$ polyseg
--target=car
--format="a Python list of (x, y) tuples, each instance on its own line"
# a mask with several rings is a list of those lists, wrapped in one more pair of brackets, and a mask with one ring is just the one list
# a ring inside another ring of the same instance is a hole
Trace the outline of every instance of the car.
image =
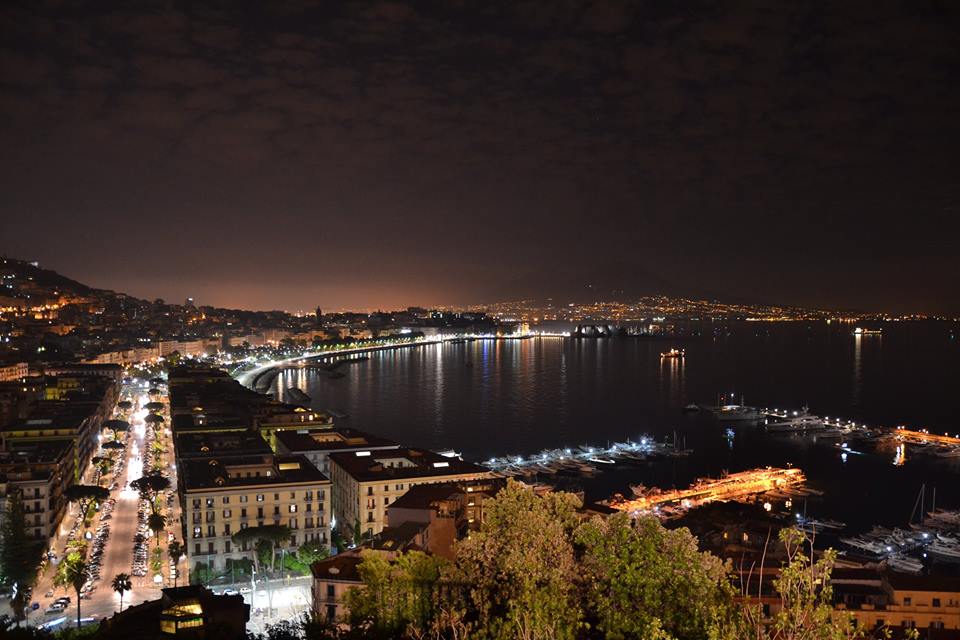
[(54, 591), (51, 589), (45, 593), (45, 597), (50, 598), (52, 598), (54, 595)]
[(53, 602), (56, 603), (63, 603), (67, 605), (71, 604), (71, 598), (68, 596), (63, 596), (58, 598)]
[(242, 587), (238, 590), (240, 594), (247, 594), (251, 593), (251, 588), (249, 587)]

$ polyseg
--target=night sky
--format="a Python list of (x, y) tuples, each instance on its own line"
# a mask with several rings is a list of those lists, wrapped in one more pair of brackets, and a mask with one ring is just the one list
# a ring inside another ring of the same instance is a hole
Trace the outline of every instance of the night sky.
[(960, 160), (960, 2), (733, 2), (443, 1), (330, 3), (64, 2), (33, 0), (0, 7), (0, 253), (35, 260), (81, 281), (145, 297), (249, 308), (384, 308), (419, 304), (479, 302), (535, 296), (593, 297), (585, 289), (715, 296), (730, 300), (895, 310), (960, 311)]

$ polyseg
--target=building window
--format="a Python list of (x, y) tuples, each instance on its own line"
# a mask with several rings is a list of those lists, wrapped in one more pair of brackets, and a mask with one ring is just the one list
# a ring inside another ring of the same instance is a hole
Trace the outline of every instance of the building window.
[(210, 554), (214, 554), (215, 552), (214, 548), (214, 544), (213, 542), (209, 542), (208, 545), (208, 553)]
[(194, 499), (193, 502), (193, 508), (195, 509), (199, 509), (201, 506), (201, 501), (198, 499)]
[(903, 600), (903, 605), (906, 606), (911, 606), (912, 602), (912, 598), (910, 597), (904, 597)]
[(194, 538), (198, 538), (202, 537), (202, 532), (201, 527), (197, 526), (199, 527), (194, 527), (193, 532), (193, 536)]
[(280, 500), (279, 495), (279, 493), (275, 493), (274, 496), (274, 501), (278, 501)]
[(297, 506), (296, 504), (292, 504), (290, 505), (289, 506), (289, 513), (296, 513), (297, 511)]
[(230, 500), (229, 496), (224, 496), (222, 499), (222, 503), (225, 504), (230, 504)]
[(209, 509), (210, 508), (214, 507), (214, 499), (212, 498), (206, 498), (206, 505)]
[(273, 515), (279, 515), (280, 513), (280, 509), (279, 505), (275, 505), (274, 508)]
[(944, 629), (944, 622), (942, 621), (931, 621), (929, 625), (931, 629)]
[(228, 539), (225, 543), (225, 553), (231, 553), (231, 543)]
[(935, 607), (940, 607), (941, 603), (940, 598), (933, 598), (932, 601), (932, 606)]
[(207, 533), (208, 537), (214, 537), (216, 536), (215, 532), (215, 528), (214, 525), (208, 525)]
[(297, 538), (296, 534), (291, 534), (290, 540), (290, 544), (293, 548), (297, 546)]
[(246, 508), (242, 508), (241, 511), (241, 516), (242, 518), (246, 518), (247, 516), (247, 510)]
[(306, 512), (312, 512), (312, 503), (307, 503), (305, 507)]
[(240, 529), (242, 530), (247, 528), (248, 527), (248, 523), (246, 522), (242, 522), (240, 525)]
[(384, 497), (384, 506), (389, 505), (389, 497)]
[(200, 555), (201, 553), (201, 544), (199, 543), (195, 543), (195, 552), (194, 550), (195, 555)]
[(247, 503), (248, 501), (248, 496), (246, 495), (241, 495), (239, 499), (240, 503)]
[(229, 509), (225, 509), (227, 510), (223, 510), (223, 516), (226, 520), (232, 517), (232, 511)]
[(328, 605), (326, 608), (326, 616), (328, 621), (334, 622), (336, 617), (336, 605)]
[(372, 523), (374, 520), (374, 516), (373, 512), (369, 512), (368, 511), (367, 520), (368, 523)]
[(231, 534), (231, 525), (227, 522), (224, 526), (224, 536), (230, 536)]
[(256, 497), (256, 501), (259, 502), (263, 502), (264, 500), (264, 494), (257, 494)]
[(296, 499), (296, 492), (290, 492), (290, 499), (292, 500)]

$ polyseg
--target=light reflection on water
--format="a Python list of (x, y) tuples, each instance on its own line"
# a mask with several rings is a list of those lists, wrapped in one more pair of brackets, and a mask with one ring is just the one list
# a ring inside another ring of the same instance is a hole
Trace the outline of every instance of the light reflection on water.
[[(312, 397), (314, 408), (331, 408), (351, 415), (344, 424), (418, 446), (456, 449), (475, 461), (506, 454), (530, 455), (543, 449), (626, 440), (647, 432), (661, 440), (676, 432), (696, 451), (689, 459), (623, 473), (652, 475), (649, 482), (682, 484), (698, 476), (764, 464), (801, 464), (811, 479), (859, 493), (849, 499), (885, 510), (925, 482), (940, 483), (942, 495), (952, 481), (938, 474), (950, 465), (939, 462), (935, 470), (916, 456), (899, 468), (890, 464), (892, 453), (850, 456), (845, 465), (838, 449), (829, 443), (815, 444), (811, 438), (770, 438), (755, 428), (736, 426), (736, 447), (731, 447), (723, 428), (704, 417), (684, 415), (680, 409), (689, 402), (712, 403), (720, 391), (743, 393), (748, 403), (784, 407), (808, 405), (814, 412), (872, 424), (922, 424), (940, 432), (960, 424), (960, 403), (950, 401), (960, 376), (959, 346), (938, 326), (903, 325), (885, 329), (883, 340), (859, 344), (848, 327), (766, 326), (759, 329), (746, 323), (730, 327), (728, 337), (662, 341), (641, 339), (482, 341), (416, 348), (372, 354), (369, 361), (344, 367), (345, 378), (330, 379), (309, 369), (282, 373), (275, 382), (275, 392), (296, 384)], [(686, 359), (661, 361), (660, 352), (675, 346), (686, 350)]]

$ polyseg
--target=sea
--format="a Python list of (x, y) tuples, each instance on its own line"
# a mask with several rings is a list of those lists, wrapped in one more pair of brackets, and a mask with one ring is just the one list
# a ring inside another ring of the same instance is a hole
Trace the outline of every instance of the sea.
[[(688, 457), (663, 459), (647, 464), (618, 466), (579, 482), (588, 499), (599, 500), (618, 492), (629, 496), (631, 484), (681, 488), (698, 478), (764, 466), (797, 466), (824, 495), (797, 502), (794, 507), (812, 517), (838, 519), (857, 529), (875, 525), (904, 526), (919, 515), (918, 495), (924, 487), (925, 508), (930, 510), (935, 490), (937, 507), (960, 508), (960, 459), (946, 460), (929, 456), (898, 456), (895, 448), (852, 444), (849, 451), (841, 450), (836, 439), (767, 433), (760, 425), (721, 425), (709, 412), (685, 413), (682, 408), (691, 403), (714, 405), (722, 398), (761, 407), (795, 409), (806, 406), (816, 415), (846, 418), (870, 426), (904, 426), (960, 435), (960, 324), (943, 322), (883, 323), (881, 335), (854, 335), (852, 324), (816, 322), (763, 323), (745, 322), (685, 322), (669, 337), (488, 339), (377, 352), (364, 361), (340, 367), (342, 378), (311, 369), (284, 371), (273, 383), (272, 393), (292, 401), (287, 390), (295, 386), (311, 397), (313, 407), (344, 414), (336, 423), (384, 436), (409, 445), (460, 452), (465, 459), (478, 462), (505, 455), (530, 456), (546, 449), (608, 444), (647, 436), (694, 449)], [(685, 359), (662, 359), (659, 354), (671, 348), (684, 349)]]

